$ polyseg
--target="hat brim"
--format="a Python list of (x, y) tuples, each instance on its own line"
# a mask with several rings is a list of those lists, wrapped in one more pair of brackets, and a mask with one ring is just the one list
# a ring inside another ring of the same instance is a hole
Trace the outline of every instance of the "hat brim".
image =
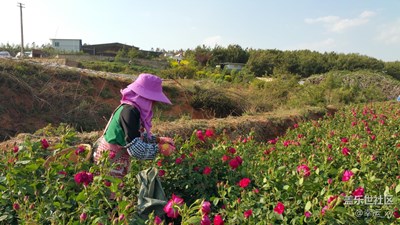
[(137, 94), (145, 98), (150, 100), (164, 103), (168, 104), (172, 104), (171, 102), (166, 95), (162, 92), (156, 92), (146, 89), (142, 86), (141, 85), (134, 82), (129, 85), (128, 84), (128, 88)]

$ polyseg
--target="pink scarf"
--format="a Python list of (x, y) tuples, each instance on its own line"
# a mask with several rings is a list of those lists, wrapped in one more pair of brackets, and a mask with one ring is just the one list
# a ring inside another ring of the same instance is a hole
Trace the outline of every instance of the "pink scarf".
[(126, 89), (121, 90), (122, 98), (120, 102), (122, 104), (128, 104), (133, 106), (139, 110), (140, 114), (140, 120), (148, 135), (148, 137), (151, 137), (152, 120), (153, 114), (152, 108), (153, 102), (152, 100), (147, 99), (140, 96), (130, 89), (128, 88), (124, 88)]

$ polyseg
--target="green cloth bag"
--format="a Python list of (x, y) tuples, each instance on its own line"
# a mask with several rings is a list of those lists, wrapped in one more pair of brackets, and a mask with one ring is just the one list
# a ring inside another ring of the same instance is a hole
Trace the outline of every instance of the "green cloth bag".
[(136, 176), (137, 179), (140, 185), (138, 197), (138, 203), (137, 207), (138, 211), (138, 215), (143, 218), (147, 218), (149, 214), (154, 211), (154, 215), (160, 216), (158, 217), (163, 218), (165, 213), (162, 208), (167, 204), (167, 199), (160, 180), (158, 176), (158, 169), (153, 167), (148, 169), (140, 171)]

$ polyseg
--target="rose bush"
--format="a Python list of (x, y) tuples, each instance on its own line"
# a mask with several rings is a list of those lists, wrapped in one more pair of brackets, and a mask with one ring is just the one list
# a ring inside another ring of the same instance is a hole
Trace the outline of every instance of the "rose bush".
[[(361, 105), (352, 105), (322, 119), (303, 122), (289, 129), (285, 135), (262, 143), (254, 141), (251, 134), (233, 140), (214, 130), (196, 130), (189, 140), (175, 139), (176, 149), (170, 154), (159, 154), (157, 160), (144, 162), (132, 159), (132, 169), (125, 178), (119, 179), (107, 175), (111, 167), (107, 154), (99, 165), (85, 161), (82, 147), (77, 149), (78, 163), (68, 163), (68, 155), (44, 167), (45, 158), (68, 146), (67, 139), (60, 143), (51, 143), (44, 138), (38, 142), (27, 140), (19, 146), (13, 146), (0, 156), (0, 223), (11, 224), (140, 224), (278, 224), (395, 224), (399, 221), (400, 163), (400, 104), (392, 102)], [(170, 199), (164, 209), (165, 215), (150, 214), (149, 218), (139, 218), (135, 208), (139, 187), (135, 176), (140, 171), (149, 167), (156, 167), (165, 192)]]

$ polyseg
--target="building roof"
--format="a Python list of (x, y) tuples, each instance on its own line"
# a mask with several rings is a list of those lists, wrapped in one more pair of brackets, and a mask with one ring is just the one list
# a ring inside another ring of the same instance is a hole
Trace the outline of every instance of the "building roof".
[(113, 43), (106, 43), (100, 44), (86, 45), (82, 46), (85, 47), (92, 47), (107, 46), (119, 46), (124, 47), (135, 48), (139, 48), (132, 45), (128, 45), (116, 42)]
[(49, 40), (73, 40), (82, 41), (82, 39), (68, 39), (56, 38), (52, 38)]
[(228, 62), (219, 63), (222, 65), (245, 65), (245, 63), (236, 63)]

